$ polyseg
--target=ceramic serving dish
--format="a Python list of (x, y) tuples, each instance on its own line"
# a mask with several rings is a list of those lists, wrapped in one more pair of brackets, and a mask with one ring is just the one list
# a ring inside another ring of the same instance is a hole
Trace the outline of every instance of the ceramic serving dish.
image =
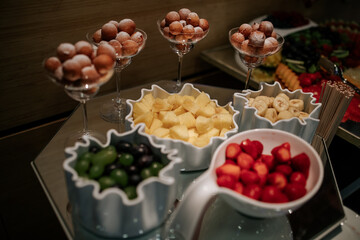
[[(182, 167), (182, 171), (190, 171), (203, 170), (208, 168), (213, 153), (216, 149), (224, 140), (238, 132), (239, 112), (233, 108), (232, 103), (228, 103), (224, 108), (232, 114), (232, 129), (226, 132), (223, 137), (218, 136), (212, 137), (206, 146), (200, 147), (194, 145), (188, 142), (181, 140), (169, 138), (163, 138), (152, 135), (150, 135), (154, 142), (165, 145), (167, 149), (177, 149), (177, 156), (183, 159)], [(152, 85), (151, 89), (142, 89), (141, 96), (138, 100), (127, 100), (127, 115), (125, 118), (126, 124), (126, 128), (134, 128), (135, 126), (133, 115), (134, 105), (142, 100), (144, 96), (150, 93), (155, 98), (165, 99), (172, 95), (157, 85)], [(191, 84), (185, 83), (178, 95), (183, 96), (192, 96), (196, 98), (202, 92), (196, 88)], [(206, 95), (219, 107), (217, 100), (211, 99), (207, 93)], [(143, 125), (145, 123), (138, 123)]]
[[(163, 223), (174, 203), (176, 199), (178, 178), (179, 176), (181, 159), (174, 156), (175, 152), (170, 150), (166, 150), (164, 145), (157, 144), (143, 132), (142, 127), (139, 126), (129, 131), (119, 135), (114, 129), (107, 132), (107, 140), (105, 144), (100, 143), (97, 139), (91, 138), (85, 138), (85, 143), (76, 143), (76, 145), (65, 149), (66, 159), (63, 164), (66, 180), (68, 195), (72, 210), (72, 216), (76, 222), (80, 223), (83, 227), (91, 232), (103, 237), (121, 238), (134, 237), (144, 234), (157, 227)], [(123, 140), (137, 144), (144, 143), (149, 145), (154, 155), (158, 156), (166, 166), (160, 170), (158, 177), (151, 177), (144, 180), (138, 184), (136, 189), (137, 197), (130, 200), (127, 196), (124, 191), (117, 187), (113, 187), (100, 191), (100, 184), (96, 181), (80, 177), (74, 168), (78, 157), (93, 147), (103, 148), (117, 143)]]
[[(311, 143), (320, 120), (318, 119), (321, 108), (321, 103), (316, 103), (316, 99), (314, 98), (312, 93), (305, 93), (300, 89), (292, 92), (287, 89), (282, 89), (279, 83), (276, 82), (272, 84), (262, 83), (261, 82), (259, 90), (255, 91), (251, 90), (245, 90), (240, 93), (235, 93), (233, 97), (234, 109), (240, 112), (240, 120), (238, 124), (240, 132), (251, 129), (264, 128), (277, 129), (286, 131), (294, 134), (302, 138), (307, 142)], [(257, 114), (257, 109), (248, 105), (250, 98), (254, 98), (258, 96), (276, 97), (279, 93), (284, 93), (291, 99), (301, 99), (304, 103), (304, 110), (302, 111), (309, 113), (308, 117), (301, 120), (299, 118), (295, 117), (288, 119), (279, 120), (273, 123), (268, 119)]]

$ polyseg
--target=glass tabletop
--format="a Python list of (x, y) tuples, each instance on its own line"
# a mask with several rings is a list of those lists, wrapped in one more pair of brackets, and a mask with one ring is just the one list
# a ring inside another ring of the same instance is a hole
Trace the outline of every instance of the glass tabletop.
[[(321, 188), (314, 198), (297, 210), (283, 218), (271, 221), (248, 219), (232, 209), (218, 197), (207, 210), (201, 225), (199, 239), (213, 239), (217, 236), (224, 236), (228, 239), (235, 239), (246, 236), (251, 236), (255, 239), (267, 239), (281, 234), (281, 239), (320, 239), (328, 233), (338, 227), (345, 217), (342, 203), (332, 169), (330, 159), (323, 158), (325, 169), (324, 181)], [(69, 239), (102, 239), (82, 227), (71, 214), (71, 206), (69, 206), (63, 164), (65, 159), (64, 144), (67, 136), (82, 124), (81, 109), (76, 109), (48, 144), (31, 164), (66, 234)], [(104, 134), (110, 129), (115, 129), (120, 132), (125, 131), (124, 123), (110, 123), (101, 119), (99, 112), (100, 107), (103, 102), (112, 99), (113, 93), (90, 100), (88, 104), (89, 127)], [(224, 105), (231, 101), (236, 89), (222, 88), (197, 84), (193, 84), (196, 88), (209, 94), (211, 98), (217, 99), (220, 105)], [(140, 86), (123, 90), (122, 94), (124, 98), (137, 100), (140, 96), (142, 88), (151, 88), (151, 83)], [(196, 179), (202, 172), (182, 173), (181, 180), (181, 188), (184, 189)], [(161, 239), (162, 225), (159, 227), (137, 239)], [(224, 219), (225, 212), (233, 219), (230, 223), (237, 222), (247, 224), (248, 228), (243, 228), (240, 232), (238, 224), (229, 224), (227, 220), (219, 222), (215, 219)], [(170, 81), (163, 80), (153, 83), (165, 87)], [(217, 234), (212, 234), (215, 228)]]

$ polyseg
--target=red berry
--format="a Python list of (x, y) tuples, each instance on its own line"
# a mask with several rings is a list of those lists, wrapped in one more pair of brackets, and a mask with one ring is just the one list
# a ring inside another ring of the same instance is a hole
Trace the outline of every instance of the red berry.
[(293, 172), (290, 177), (290, 182), (293, 183), (297, 183), (304, 186), (306, 185), (306, 179), (305, 175), (301, 172)]
[(230, 159), (226, 159), (224, 164), (228, 164), (237, 165), (234, 161), (235, 160)]
[(286, 164), (279, 164), (281, 165), (277, 165), (275, 168), (275, 172), (279, 172), (284, 174), (286, 177), (290, 176), (293, 170), (292, 169), (290, 165)]
[(307, 154), (303, 153), (301, 153), (295, 156), (291, 159), (291, 165), (294, 170), (294, 171), (298, 171), (302, 172), (305, 176), (307, 179), (308, 175), (310, 166), (310, 160)]
[(277, 187), (273, 186), (267, 186), (263, 188), (262, 191), (260, 199), (265, 202), (274, 203), (278, 203), (287, 202), (288, 200), (287, 198)]
[(267, 166), (270, 172), (274, 167), (275, 165), (275, 160), (273, 155), (270, 155), (262, 154), (261, 159)]
[(255, 146), (257, 150), (257, 157), (255, 159), (259, 158), (261, 155), (263, 151), (263, 145), (260, 141), (254, 140), (252, 142)]
[(258, 174), (256, 172), (249, 170), (245, 169), (241, 171), (241, 173), (240, 178), (242, 182), (246, 185), (255, 184), (259, 183), (260, 179)]
[(295, 200), (300, 198), (306, 194), (306, 188), (302, 185), (295, 183), (288, 183), (284, 189), (285, 196), (286, 195), (289, 199), (290, 200)]
[(281, 190), (282, 189), (287, 185), (287, 180), (283, 173), (276, 172), (272, 172), (274, 173), (270, 173), (267, 177), (267, 182), (270, 186), (271, 185), (275, 186)]
[(243, 185), (241, 182), (236, 182), (233, 190), (241, 194), (243, 193), (244, 186)]
[(217, 176), (227, 175), (231, 176), (237, 181), (240, 177), (240, 167), (236, 165), (230, 164), (223, 164), (223, 165), (217, 168), (216, 171)]
[(242, 152), (238, 155), (237, 159), (237, 163), (241, 169), (250, 169), (252, 166), (254, 162), (254, 160), (252, 156), (244, 152)]
[(234, 189), (236, 181), (235, 178), (229, 175), (222, 175), (217, 178), (217, 182), (218, 186), (223, 187), (229, 188), (230, 189)]
[(290, 160), (291, 158), (290, 150), (287, 148), (283, 146), (279, 146), (272, 149), (271, 153), (274, 157), (277, 162), (284, 163)]
[(262, 190), (260, 186), (256, 184), (252, 184), (245, 186), (243, 191), (243, 195), (244, 195), (250, 198), (257, 200), (259, 200), (260, 196), (261, 196), (261, 192)]
[(236, 159), (236, 158), (241, 151), (241, 149), (239, 145), (240, 144), (235, 143), (231, 143), (227, 145), (226, 150), (226, 158), (232, 159)]
[(258, 155), (258, 151), (256, 146), (255, 145), (250, 139), (245, 139), (247, 140), (243, 140), (240, 144), (241, 150), (246, 153), (252, 156), (254, 158), (252, 159), (257, 159)]

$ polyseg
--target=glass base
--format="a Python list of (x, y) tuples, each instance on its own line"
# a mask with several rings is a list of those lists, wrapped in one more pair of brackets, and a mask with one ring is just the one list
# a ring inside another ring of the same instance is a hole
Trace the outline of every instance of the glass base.
[(124, 121), (125, 116), (126, 112), (126, 99), (121, 98), (123, 99), (120, 100), (120, 104), (115, 103), (115, 99), (112, 99), (112, 101), (103, 104), (100, 110), (100, 114), (101, 118), (108, 122), (117, 123)]
[(73, 134), (72, 134), (66, 138), (64, 146), (65, 148), (68, 147), (73, 147), (77, 142), (82, 143), (84, 143), (85, 142), (83, 138), (85, 136), (92, 137), (96, 139), (102, 143), (105, 143), (106, 141), (106, 137), (105, 135), (93, 130), (89, 130), (85, 132), (83, 131), (79, 131)]

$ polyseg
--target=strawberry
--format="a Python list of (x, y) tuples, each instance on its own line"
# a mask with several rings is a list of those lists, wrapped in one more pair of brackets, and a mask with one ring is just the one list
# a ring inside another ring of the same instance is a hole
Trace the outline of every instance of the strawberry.
[(275, 165), (275, 160), (273, 155), (262, 154), (261, 158), (262, 162), (264, 162), (267, 166), (270, 172), (274, 167)]
[(285, 146), (281, 145), (272, 149), (271, 153), (274, 157), (276, 161), (280, 163), (284, 163), (290, 160), (291, 158), (291, 156), (289, 148)]
[(293, 183), (297, 183), (304, 186), (306, 185), (306, 179), (305, 175), (301, 172), (293, 172), (290, 177), (290, 182)]
[(286, 186), (288, 181), (287, 180), (283, 173), (277, 172), (272, 172), (274, 173), (270, 173), (267, 177), (267, 182), (270, 186), (271, 185), (275, 186), (281, 190)]
[(257, 157), (255, 159), (259, 158), (261, 155), (263, 151), (263, 145), (260, 141), (254, 140), (252, 142), (255, 146), (257, 150)]
[(242, 182), (246, 185), (254, 184), (258, 184), (260, 180), (259, 176), (256, 172), (249, 170), (245, 169), (241, 171), (241, 173), (240, 178)]
[(262, 190), (260, 199), (265, 202), (274, 203), (279, 203), (288, 202), (288, 199), (286, 195), (280, 191), (277, 187), (273, 186), (267, 186), (262, 189)]
[(224, 164), (217, 168), (216, 169), (216, 175), (218, 176), (227, 175), (231, 176), (237, 181), (240, 177), (240, 167), (236, 165), (230, 164)]
[(235, 160), (230, 159), (226, 159), (224, 164), (228, 164), (237, 165), (234, 161)]
[(243, 140), (240, 144), (240, 147), (242, 151), (252, 156), (254, 158), (252, 159), (257, 159), (258, 155), (258, 151), (256, 145), (249, 139), (245, 139), (247, 140)]
[(301, 153), (297, 155), (293, 157), (292, 157), (291, 161), (291, 165), (294, 171), (299, 171), (303, 173), (307, 179), (309, 172), (310, 164), (310, 160), (307, 154), (305, 153)]
[(242, 152), (238, 155), (237, 159), (237, 163), (241, 169), (250, 169), (252, 166), (254, 162), (254, 160), (252, 156), (244, 152)]
[(268, 166), (267, 168), (266, 164), (259, 160), (258, 160), (256, 161), (255, 161), (252, 168), (258, 175), (260, 179), (259, 184), (263, 186), (266, 183), (267, 179), (267, 174), (269, 173)]
[(305, 187), (302, 185), (295, 183), (288, 183), (284, 189), (284, 192), (285, 194), (291, 201), (294, 200), (298, 199), (305, 195), (307, 191)]
[(235, 178), (229, 175), (222, 175), (217, 178), (217, 182), (218, 186), (223, 187), (229, 188), (230, 189), (234, 189), (236, 181)]
[(256, 184), (252, 184), (245, 186), (243, 190), (243, 195), (244, 195), (250, 198), (257, 200), (259, 200), (261, 195), (262, 190), (260, 186)]
[(275, 172), (279, 172), (284, 174), (287, 177), (289, 177), (293, 171), (290, 165), (288, 164), (280, 164), (275, 167)]
[(244, 186), (243, 185), (241, 182), (236, 182), (233, 190), (241, 194), (243, 193)]
[(227, 145), (226, 150), (226, 158), (229, 159), (236, 159), (236, 158), (241, 151), (240, 145), (236, 143), (231, 143)]

